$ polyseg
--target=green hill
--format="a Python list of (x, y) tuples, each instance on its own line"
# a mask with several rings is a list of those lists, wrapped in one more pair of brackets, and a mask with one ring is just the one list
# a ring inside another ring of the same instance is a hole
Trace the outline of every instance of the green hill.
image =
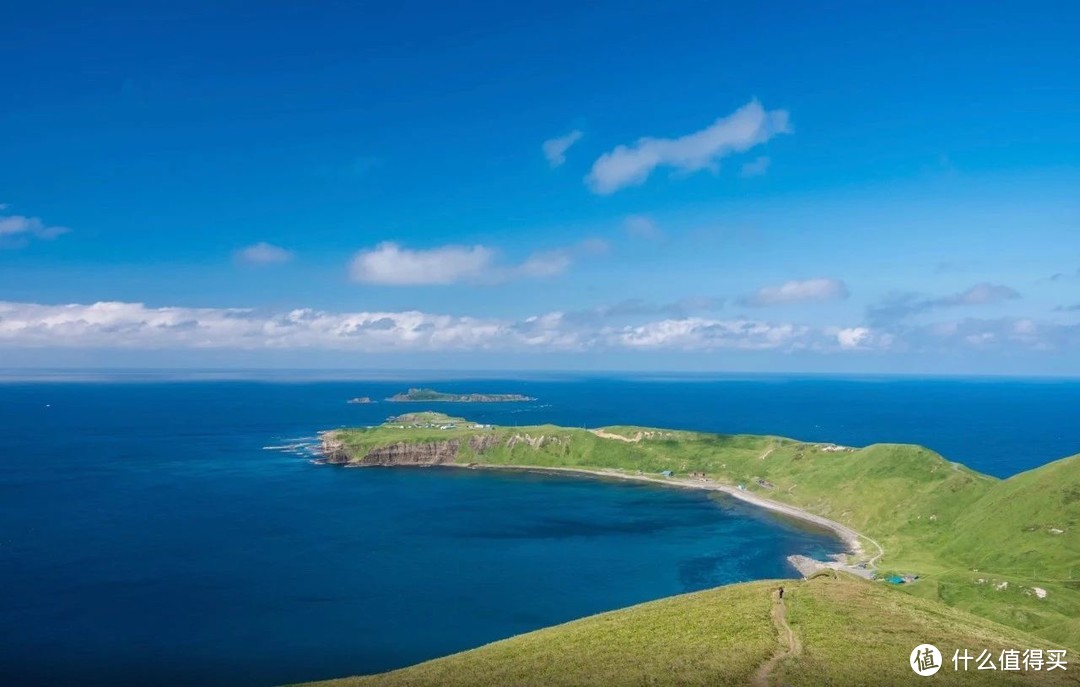
[[(490, 427), (431, 413), (403, 416), (379, 427), (331, 432), (323, 436), (329, 462), (426, 465), (436, 464), (577, 469), (641, 479), (650, 478), (683, 486), (725, 485), (835, 521), (863, 534), (863, 554), (848, 562), (875, 565), (879, 573), (918, 575), (918, 581), (888, 590), (884, 582), (820, 584), (801, 607), (792, 603), (791, 615), (808, 633), (819, 623), (862, 623), (868, 643), (893, 641), (894, 628), (881, 625), (882, 613), (852, 602), (847, 619), (832, 617), (842, 612), (826, 603), (839, 588), (859, 598), (888, 600), (889, 609), (936, 613), (992, 637), (1011, 638), (1010, 632), (1029, 633), (1041, 641), (1080, 649), (1080, 457), (1067, 458), (1005, 480), (982, 475), (920, 446), (885, 444), (852, 449), (767, 436), (725, 435), (622, 426), (591, 430), (550, 426)], [(530, 635), (533, 648), (559, 641), (558, 633), (600, 631), (612, 617), (650, 612), (631, 622), (632, 627), (663, 627), (664, 602), (608, 615)], [(674, 599), (684, 613), (714, 597), (708, 593)], [(678, 649), (665, 643), (657, 660), (672, 665), (680, 662)], [(807, 635), (805, 663), (827, 637)], [(483, 657), (512, 657), (502, 643), (484, 649)], [(742, 599), (754, 585), (741, 585), (719, 593)], [(709, 642), (726, 642), (724, 630), (709, 630)], [(944, 642), (949, 633), (924, 635), (920, 641)], [(538, 658), (521, 667), (527, 677), (540, 667)], [(822, 649), (821, 661), (833, 661), (837, 657)], [(684, 632), (679, 644), (696, 645)], [(1029, 636), (1024, 647), (1035, 646)], [(878, 543), (885, 553), (877, 558)]]
[[(931, 639), (943, 654), (944, 666), (933, 678), (933, 685), (1077, 685), (1074, 673), (1060, 671), (1015, 673), (953, 670), (953, 651), (992, 652), (996, 664), (1001, 651), (1020, 648), (1053, 648), (1048, 642), (952, 608), (842, 574), (836, 576), (822, 575), (810, 580), (745, 583), (656, 601), (549, 628), (382, 675), (340, 679), (317, 684), (326, 687), (414, 687), (557, 686), (666, 685), (739, 686), (758, 684), (806, 685), (907, 684), (919, 679), (907, 665), (912, 648)], [(776, 618), (775, 590), (780, 583), (785, 587), (786, 620), (798, 644), (790, 648)]]

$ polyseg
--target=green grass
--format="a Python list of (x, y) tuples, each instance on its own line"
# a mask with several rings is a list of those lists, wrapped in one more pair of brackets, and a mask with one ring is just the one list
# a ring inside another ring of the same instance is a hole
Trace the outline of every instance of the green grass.
[(803, 642), (803, 655), (781, 665), (775, 684), (798, 686), (873, 684), (888, 685), (909, 684), (919, 680), (908, 667), (907, 660), (912, 649), (923, 642), (935, 644), (946, 661), (941, 671), (927, 681), (936, 684), (979, 685), (990, 684), (1078, 684), (1075, 676), (1060, 672), (1012, 674), (1004, 672), (976, 671), (974, 664), (968, 672), (953, 671), (951, 659), (955, 651), (967, 649), (976, 656), (984, 650), (992, 652), (996, 664), (1001, 651), (1008, 649), (1053, 648), (1053, 643), (933, 601), (915, 598), (884, 585), (848, 579), (820, 578), (797, 585), (787, 595), (788, 621)]
[[(656, 601), (533, 632), (468, 651), (377, 676), (346, 678), (317, 684), (323, 687), (393, 687), (476, 686), (665, 685), (740, 686), (749, 684), (752, 674), (779, 648), (777, 631), (769, 616), (777, 581), (740, 584)], [(803, 646), (801, 654), (778, 664), (772, 683), (811, 686), (834, 684), (907, 684), (916, 678), (907, 665), (909, 654), (916, 645), (933, 639), (948, 661), (955, 649), (992, 650), (1054, 647), (1045, 641), (940, 604), (911, 597), (885, 586), (842, 575), (835, 578), (825, 576), (801, 582), (784, 581), (788, 620)], [(953, 673), (949, 664), (933, 678), (933, 684), (1077, 685), (1071, 673)]]
[[(1005, 480), (982, 475), (920, 446), (884, 444), (849, 450), (827, 450), (828, 446), (769, 436), (721, 435), (626, 426), (604, 428), (604, 432), (630, 439), (605, 438), (583, 429), (548, 426), (471, 429), (469, 422), (459, 421), (449, 430), (395, 424), (333, 433), (332, 437), (344, 443), (351, 458), (359, 460), (370, 448), (402, 442), (458, 441), (457, 463), (595, 469), (647, 474), (705, 472), (713, 481), (745, 486), (748, 491), (836, 520), (882, 543), (887, 553), (877, 564), (882, 571), (918, 574), (918, 582), (888, 591), (890, 598), (911, 608), (937, 608), (940, 614), (962, 613), (1080, 650), (1080, 456), (1064, 459)], [(869, 637), (890, 632), (865, 616)], [(418, 423), (447, 423), (446, 416), (426, 415)], [(479, 453), (470, 442), (477, 436), (488, 437)], [(805, 613), (802, 622), (809, 629), (814, 621)], [(1037, 598), (1035, 587), (1045, 590), (1046, 598)]]

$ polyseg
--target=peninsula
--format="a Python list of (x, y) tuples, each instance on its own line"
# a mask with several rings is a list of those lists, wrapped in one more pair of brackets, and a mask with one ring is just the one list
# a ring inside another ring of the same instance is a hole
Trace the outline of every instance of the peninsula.
[[(1077, 651), (1080, 638), (1080, 455), (1002, 480), (983, 475), (919, 446), (891, 444), (854, 448), (770, 436), (724, 435), (622, 425), (589, 430), (548, 425), (512, 428), (478, 424), (436, 413), (415, 413), (372, 428), (337, 430), (321, 434), (324, 461), (345, 466), (421, 466), (573, 472), (596, 478), (652, 481), (675, 487), (710, 489), (834, 530), (850, 549), (843, 561), (794, 560), (806, 578), (782, 583), (788, 594), (777, 599), (777, 583), (751, 582), (657, 601), (508, 639), (482, 648), (372, 678), (349, 678), (339, 684), (465, 685), (482, 684), (864, 684), (905, 684), (913, 675), (906, 659), (913, 646), (930, 641), (951, 658), (954, 649), (1032, 648)], [(999, 673), (982, 673), (977, 684), (1075, 684), (1074, 673)], [(935, 678), (942, 684), (969, 684), (951, 668)]]
[(514, 393), (487, 394), (481, 393), (470, 393), (464, 394), (446, 393), (424, 388), (411, 388), (406, 392), (396, 394), (385, 400), (392, 402), (441, 402), (474, 403), (524, 402), (537, 400), (532, 397)]

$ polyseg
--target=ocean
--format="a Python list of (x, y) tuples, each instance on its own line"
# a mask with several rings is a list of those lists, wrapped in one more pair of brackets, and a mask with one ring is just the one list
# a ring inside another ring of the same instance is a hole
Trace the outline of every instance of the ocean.
[[(377, 423), (404, 410), (435, 409), (501, 425), (555, 424), (592, 427), (620, 423), (738, 433), (765, 433), (858, 446), (880, 441), (920, 443), (982, 472), (1004, 477), (1080, 451), (1080, 382), (800, 377), (445, 379), (306, 381), (300, 375), (268, 381), (184, 381), (154, 377), (90, 382), (0, 383), (0, 656), (0, 685), (270, 685), (391, 669), (579, 617), (662, 597), (738, 581), (794, 575), (784, 558), (793, 552), (820, 557), (841, 548), (832, 535), (717, 495), (587, 478), (442, 469), (347, 469), (313, 464), (305, 450), (274, 448), (310, 442), (318, 430)], [(353, 396), (383, 397), (420, 384), (448, 391), (519, 392), (539, 400), (520, 404), (345, 404)]]

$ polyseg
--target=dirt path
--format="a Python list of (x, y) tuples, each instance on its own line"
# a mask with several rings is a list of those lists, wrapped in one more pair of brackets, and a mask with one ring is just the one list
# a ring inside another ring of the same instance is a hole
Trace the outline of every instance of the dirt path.
[(798, 638), (786, 620), (786, 606), (778, 591), (773, 591), (774, 602), (772, 607), (771, 616), (773, 624), (776, 629), (781, 646), (770, 658), (757, 669), (751, 679), (751, 684), (755, 687), (769, 687), (769, 679), (774, 669), (781, 661), (801, 654), (801, 644)]

